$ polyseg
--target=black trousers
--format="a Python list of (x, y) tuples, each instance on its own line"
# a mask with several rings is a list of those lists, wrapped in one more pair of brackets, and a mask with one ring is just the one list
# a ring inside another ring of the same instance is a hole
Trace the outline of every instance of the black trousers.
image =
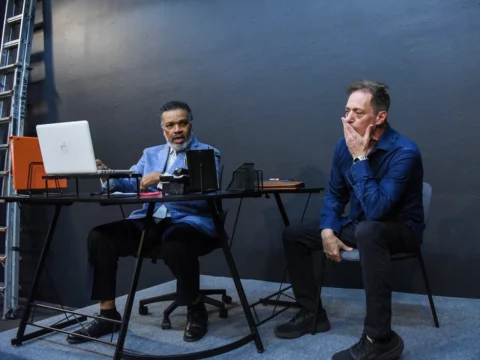
[[(181, 306), (189, 305), (197, 298), (199, 291), (200, 274), (198, 257), (207, 254), (217, 247), (218, 243), (217, 239), (206, 235), (198, 231), (191, 225), (184, 223), (174, 223), (167, 218), (152, 226), (149, 230), (147, 237), (144, 241), (144, 250), (149, 249), (157, 245), (161, 245), (161, 256), (177, 280), (177, 303)], [(88, 238), (88, 257), (92, 272), (92, 300), (114, 300), (116, 296), (116, 277), (118, 257), (136, 256), (143, 226), (143, 220), (130, 220), (126, 219), (94, 227), (90, 232)]]
[[(388, 222), (364, 221), (356, 224), (352, 223), (343, 227), (339, 236), (340, 240), (350, 247), (359, 248), (363, 282), (366, 295), (366, 315), (364, 323), (364, 331), (372, 338), (383, 338), (391, 333), (391, 308), (392, 274), (391, 254), (417, 251), (420, 246), (420, 237), (411, 228), (400, 222)], [(308, 310), (315, 311), (318, 287), (318, 283), (314, 273), (312, 251), (323, 250), (321, 237), (318, 227), (318, 222), (307, 224), (291, 225), (284, 230), (283, 237), (283, 242), (292, 286), (297, 302)], [(321, 301), (319, 306), (323, 308)]]

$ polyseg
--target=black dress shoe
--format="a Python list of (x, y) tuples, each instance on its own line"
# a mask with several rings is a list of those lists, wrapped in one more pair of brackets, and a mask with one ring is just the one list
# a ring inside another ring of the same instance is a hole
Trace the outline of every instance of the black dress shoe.
[(358, 343), (347, 349), (337, 353), (332, 358), (332, 360), (395, 360), (400, 358), (404, 348), (404, 343), (400, 336), (393, 331), (390, 338), (386, 340), (376, 340), (369, 337), (364, 333)]
[[(78, 334), (86, 336), (90, 338), (99, 338), (103, 336), (108, 334), (112, 334), (120, 330), (121, 324), (115, 323), (108, 320), (110, 318), (100, 315), (94, 314), (97, 316), (101, 316), (106, 319), (95, 319), (87, 325), (71, 334), (68, 335), (66, 340), (71, 344), (77, 344), (87, 342), (91, 339), (73, 335)], [(111, 318), (113, 320), (121, 320), (121, 317), (119, 313), (116, 313), (119, 315), (114, 318)]]
[(208, 328), (208, 314), (205, 305), (202, 301), (201, 303), (194, 305), (188, 307), (187, 319), (187, 323), (186, 328), (184, 334), (184, 341), (189, 342), (194, 342), (199, 340), (203, 338), (207, 332)]
[[(312, 332), (314, 317), (314, 313), (303, 308), (287, 322), (276, 326), (274, 332), (277, 337), (290, 339), (297, 338), (305, 334)], [(316, 321), (315, 328), (316, 332), (327, 332), (330, 328), (330, 324), (327, 316), (325, 310), (322, 309), (317, 318), (317, 323)]]

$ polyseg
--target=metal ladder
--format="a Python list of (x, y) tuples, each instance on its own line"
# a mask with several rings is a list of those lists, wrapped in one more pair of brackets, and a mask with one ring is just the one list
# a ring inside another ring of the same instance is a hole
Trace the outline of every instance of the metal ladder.
[[(24, 120), (31, 48), (32, 46), (37, 0), (6, 0), (3, 28), (0, 51), (0, 132), (1, 136), (0, 151), (4, 151), (4, 170), (0, 172), (2, 180), (2, 196), (14, 195), (13, 180), (11, 172), (11, 161), (9, 147), (9, 140), (11, 136), (22, 136), (24, 132)], [(0, 224), (0, 231), (5, 232), (5, 253), (0, 255), (0, 259), (4, 269), (4, 281), (0, 289), (3, 298), (3, 319), (17, 318), (18, 314), (19, 272), (20, 217), (18, 205), (14, 203), (3, 203), (6, 216), (5, 225)]]

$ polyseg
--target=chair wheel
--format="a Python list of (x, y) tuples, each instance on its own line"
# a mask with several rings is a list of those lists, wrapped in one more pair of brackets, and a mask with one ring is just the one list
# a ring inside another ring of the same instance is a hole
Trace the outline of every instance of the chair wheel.
[(164, 330), (171, 329), (171, 323), (169, 319), (168, 318), (164, 318), (162, 324), (162, 329)]
[(232, 302), (232, 297), (231, 297), (227, 295), (222, 295), (222, 301), (226, 304), (231, 304)]
[(140, 315), (147, 315), (148, 313), (148, 307), (146, 306), (139, 306), (139, 310), (138, 311)]
[(219, 313), (219, 317), (222, 318), (228, 318), (228, 310), (225, 308), (221, 308), (223, 309), (220, 309)]

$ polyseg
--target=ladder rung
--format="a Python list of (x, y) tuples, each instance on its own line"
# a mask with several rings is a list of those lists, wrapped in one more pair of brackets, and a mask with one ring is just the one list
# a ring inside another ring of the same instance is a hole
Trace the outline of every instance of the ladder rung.
[(44, 61), (44, 52), (42, 51), (43, 52), (39, 52), (31, 54), (30, 60), (30, 64), (32, 64)]
[(19, 67), (20, 66), (16, 63), (1, 67), (0, 68), (0, 74), (6, 74), (12, 72), (14, 72), (17, 67)]
[(0, 176), (4, 176), (9, 174), (9, 171), (0, 171)]
[(0, 92), (0, 100), (10, 97), (13, 95), (13, 90), (8, 90), (10, 91)]
[(5, 124), (9, 124), (11, 122), (11, 118), (12, 118), (10, 115), (9, 117), (1, 118), (0, 119), (0, 126)]
[[(7, 144), (0, 144), (0, 150), (3, 150), (8, 149), (9, 145)], [(1, 232), (1, 227), (0, 230)]]
[(8, 24), (12, 24), (21, 22), (23, 15), (24, 14), (19, 14), (19, 15), (8, 18), (7, 21)]
[(4, 49), (10, 49), (8, 48), (18, 47), (18, 46), (20, 42), (20, 40), (18, 39), (14, 40), (13, 40), (5, 43), (4, 45)]
[(40, 23), (38, 23), (34, 25), (34, 32), (38, 32), (43, 30), (44, 26), (44, 22), (43, 21)]
[(0, 232), (5, 232), (7, 229), (6, 225), (5, 227), (0, 227)]

